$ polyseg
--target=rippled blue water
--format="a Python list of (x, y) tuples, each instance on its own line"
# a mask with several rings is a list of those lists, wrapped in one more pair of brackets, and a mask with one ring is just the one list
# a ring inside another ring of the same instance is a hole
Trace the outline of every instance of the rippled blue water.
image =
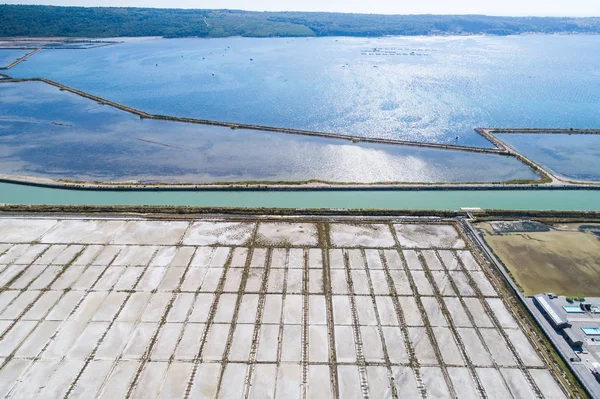
[(487, 146), (487, 142), (473, 132), (474, 127), (600, 127), (600, 36), (569, 35), (526, 35), (517, 36), (342, 38), (285, 38), (163, 39), (137, 40), (118, 45), (86, 50), (44, 50), (10, 72), (17, 77), (44, 76), (109, 99), (155, 113), (381, 137)]
[(541, 165), (548, 168), (556, 174), (575, 180), (600, 181), (600, 135), (538, 134), (498, 134), (497, 136), (517, 150)]
[(0, 83), (0, 174), (21, 175), (83, 180), (114, 181), (211, 182), (263, 180), (276, 181), (301, 181), (315, 179), (337, 182), (487, 182), (536, 178), (536, 174), (515, 159), (496, 155), (402, 146), (355, 143), (343, 140), (211, 126), (142, 119), (134, 115), (89, 100), (40, 82)]

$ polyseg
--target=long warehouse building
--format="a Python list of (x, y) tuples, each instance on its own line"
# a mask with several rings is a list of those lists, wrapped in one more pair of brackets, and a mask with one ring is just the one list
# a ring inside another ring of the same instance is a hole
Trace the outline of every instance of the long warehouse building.
[(559, 330), (569, 326), (568, 320), (557, 312), (549, 301), (547, 296), (544, 294), (539, 294), (534, 296), (534, 300), (537, 305), (555, 329)]

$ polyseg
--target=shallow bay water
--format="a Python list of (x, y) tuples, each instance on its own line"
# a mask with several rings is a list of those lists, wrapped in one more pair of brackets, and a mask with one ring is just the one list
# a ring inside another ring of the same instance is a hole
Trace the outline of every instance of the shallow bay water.
[(316, 179), (325, 181), (370, 183), (381, 182), (495, 182), (519, 179), (535, 179), (538, 175), (514, 158), (489, 154), (382, 144), (356, 143), (344, 140), (261, 131), (142, 119), (134, 115), (84, 98), (41, 82), (0, 83), (0, 174), (81, 180), (104, 181), (184, 182), (201, 183), (243, 181), (302, 181)]
[(534, 128), (583, 128), (600, 126), (600, 36), (574, 35), (524, 35), (506, 36), (343, 38), (304, 38), (136, 39), (117, 45), (84, 50), (44, 50), (12, 69), (10, 74), (16, 77), (46, 77), (88, 92), (153, 113), (377, 137), (483, 146), (491, 145), (472, 130), (477, 127)]

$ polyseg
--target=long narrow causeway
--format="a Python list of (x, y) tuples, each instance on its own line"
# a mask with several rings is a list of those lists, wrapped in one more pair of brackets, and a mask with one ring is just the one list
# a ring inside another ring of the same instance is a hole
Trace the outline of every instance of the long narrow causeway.
[(34, 49), (34, 50), (19, 58), (7, 66), (3, 67), (0, 67), (0, 70), (7, 70), (12, 68), (38, 52), (42, 49), (39, 48), (38, 49)]

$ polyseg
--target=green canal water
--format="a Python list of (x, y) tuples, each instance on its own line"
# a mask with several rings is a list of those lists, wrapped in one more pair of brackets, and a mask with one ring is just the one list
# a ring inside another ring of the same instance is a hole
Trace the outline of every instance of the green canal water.
[(600, 211), (600, 190), (487, 190), (457, 191), (437, 190), (415, 191), (194, 191), (95, 191), (71, 190), (37, 187), (6, 183), (0, 183), (0, 203), (17, 204), (82, 205), (178, 205), (220, 207), (316, 208), (418, 209), (454, 210), (463, 207), (480, 207), (486, 209), (536, 210), (591, 210)]

